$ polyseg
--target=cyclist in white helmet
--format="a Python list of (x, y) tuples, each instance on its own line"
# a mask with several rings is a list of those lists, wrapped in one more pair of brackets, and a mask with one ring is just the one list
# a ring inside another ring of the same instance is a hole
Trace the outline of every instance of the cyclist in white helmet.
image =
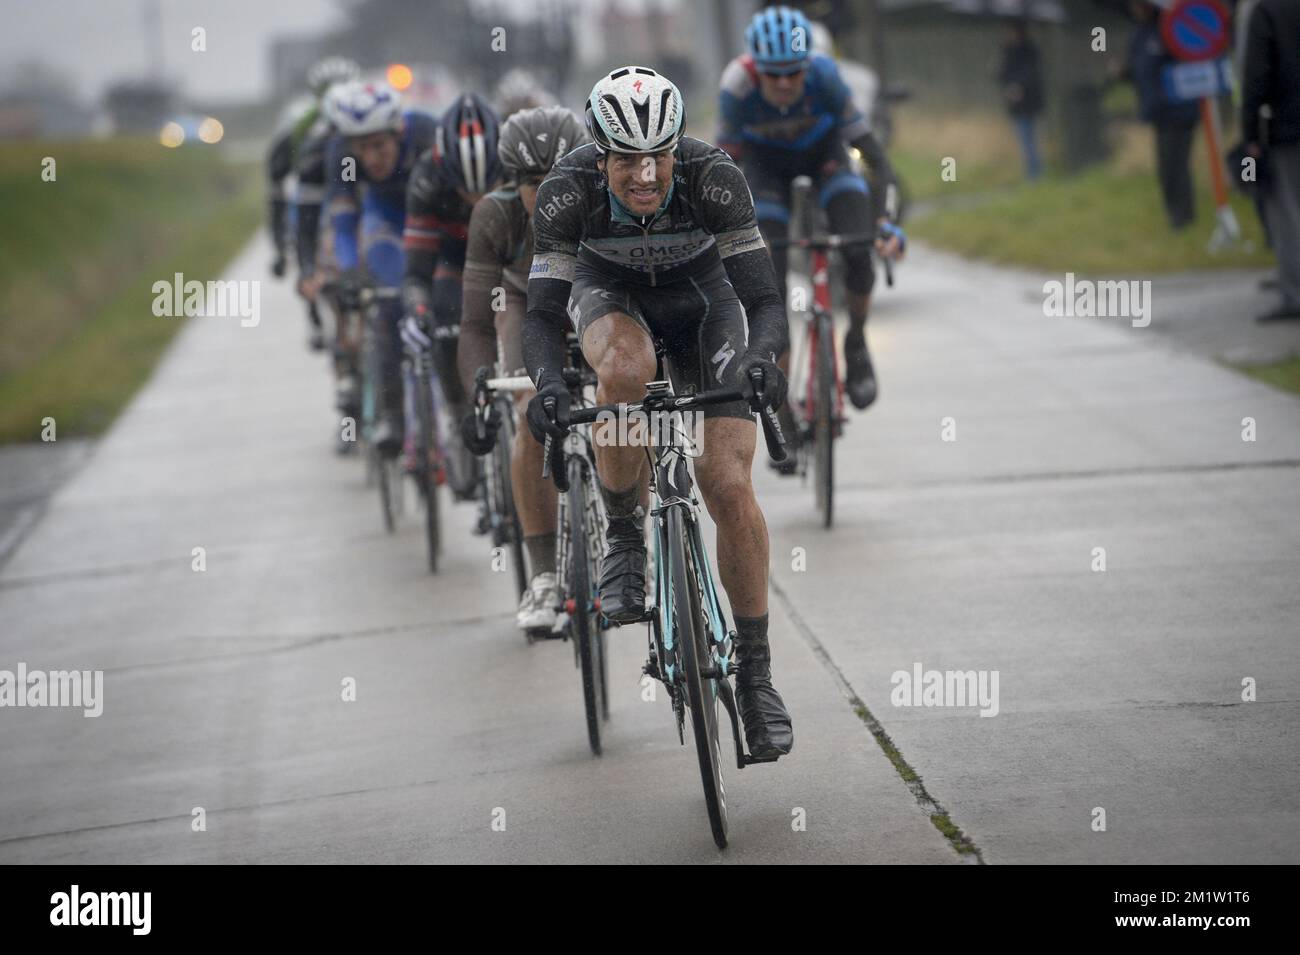
[[(637, 402), (657, 372), (655, 342), (661, 342), (687, 389), (740, 388), (775, 408), (783, 404), (786, 382), (775, 361), (788, 342), (787, 318), (771, 261), (757, 225), (749, 190), (741, 171), (724, 151), (684, 134), (685, 107), (675, 84), (651, 69), (629, 65), (597, 81), (587, 102), (587, 128), (594, 141), (559, 160), (539, 190), (534, 218), (535, 255), (530, 275), (523, 341), (524, 359), (539, 392), (528, 406), (527, 421), (535, 438), (563, 437), (569, 398), (561, 373), (565, 360), (565, 332), (573, 318), (585, 358), (599, 377), (598, 402)], [(793, 742), (790, 716), (771, 681), (768, 633), (768, 534), (750, 479), (757, 425), (745, 400), (704, 409), (702, 453), (694, 465), (699, 489), (717, 528), (717, 563), (735, 616), (738, 700), (750, 752), (759, 757), (789, 753)], [(600, 583), (601, 610), (615, 623), (639, 619), (644, 612), (646, 556), (639, 502), (649, 476), (643, 446), (597, 447), (598, 472), (609, 519)], [(750, 369), (760, 371), (758, 388), (750, 381)]]

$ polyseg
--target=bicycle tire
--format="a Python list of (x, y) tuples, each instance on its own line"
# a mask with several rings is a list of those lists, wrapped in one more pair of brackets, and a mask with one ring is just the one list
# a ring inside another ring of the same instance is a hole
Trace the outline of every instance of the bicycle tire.
[(600, 652), (599, 642), (601, 634), (597, 612), (594, 607), (595, 593), (592, 560), (587, 531), (586, 488), (583, 472), (586, 462), (573, 455), (568, 461), (569, 489), (567, 493), (570, 573), (569, 595), (573, 602), (573, 609), (569, 617), (572, 637), (579, 660), (582, 680), (584, 705), (590, 747), (594, 755), (601, 756), (599, 688)]
[(708, 650), (708, 637), (704, 624), (698, 574), (688, 561), (687, 532), (680, 506), (668, 507), (666, 534), (673, 617), (691, 721), (710, 826), (715, 843), (720, 850), (726, 847), (728, 829), (717, 714), (719, 701), (716, 689), (707, 685), (701, 671), (712, 665), (712, 654)]
[[(433, 395), (421, 395), (417, 389), (416, 403), (419, 445), (416, 450), (416, 469), (414, 477), (424, 500), (425, 514), (424, 524), (427, 559), (430, 572), (437, 573), (440, 553), (440, 517), (437, 480), (433, 468), (433, 452), (434, 438), (430, 401)], [(417, 371), (417, 382), (426, 380)]]
[(497, 491), (501, 512), (500, 517), (505, 537), (503, 542), (509, 545), (516, 583), (515, 594), (523, 594), (529, 587), (529, 578), (521, 524), (513, 495), (513, 483), (511, 469), (511, 450), (514, 442), (515, 430), (512, 410), (504, 405), (500, 408), (503, 419), (493, 451), (493, 467), (497, 476)]
[(385, 530), (390, 534), (395, 532), (395, 506), (393, 498), (393, 484), (391, 476), (391, 466), (394, 459), (386, 458), (376, 446), (374, 453), (377, 459), (377, 478), (381, 507), (381, 513)]
[(816, 403), (814, 425), (814, 463), (816, 504), (822, 516), (823, 527), (829, 529), (833, 522), (833, 463), (835, 376), (835, 358), (832, 323), (829, 316), (819, 311), (816, 315), (817, 357)]

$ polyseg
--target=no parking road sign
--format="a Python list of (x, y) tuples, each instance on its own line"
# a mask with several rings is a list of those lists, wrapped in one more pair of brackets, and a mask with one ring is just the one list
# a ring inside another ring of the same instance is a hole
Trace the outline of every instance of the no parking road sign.
[(1230, 14), (1220, 0), (1176, 0), (1173, 4), (1161, 14), (1160, 29), (1167, 48), (1178, 60), (1193, 61), (1215, 59), (1228, 49)]

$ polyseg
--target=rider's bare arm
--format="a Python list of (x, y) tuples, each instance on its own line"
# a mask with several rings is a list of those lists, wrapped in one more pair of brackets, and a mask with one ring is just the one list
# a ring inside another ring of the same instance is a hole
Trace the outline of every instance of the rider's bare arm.
[(499, 203), (485, 198), (476, 204), (469, 223), (467, 250), (462, 282), (462, 315), (457, 352), (458, 369), (466, 392), (473, 390), (475, 373), (479, 367), (492, 367), (497, 358), (497, 345), (494, 302), (502, 285), (504, 266), (511, 253), (500, 246), (499, 239), (506, 234), (505, 215)]

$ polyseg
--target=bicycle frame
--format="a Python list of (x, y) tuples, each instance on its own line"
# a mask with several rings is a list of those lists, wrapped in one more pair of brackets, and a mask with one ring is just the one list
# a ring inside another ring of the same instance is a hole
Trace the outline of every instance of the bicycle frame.
[(811, 319), (806, 322), (807, 378), (804, 384), (804, 399), (800, 408), (800, 423), (810, 430), (815, 423), (816, 405), (815, 389), (818, 370), (817, 365), (819, 338), (824, 335), (830, 338), (833, 359), (834, 401), (831, 418), (838, 425), (844, 421), (844, 383), (839, 371), (840, 360), (835, 342), (829, 269), (829, 253), (823, 248), (812, 248), (810, 252), (810, 266), (813, 294)]
[[(681, 733), (684, 714), (681, 704), (681, 688), (678, 684), (681, 672), (676, 643), (667, 556), (668, 511), (679, 509), (689, 538), (688, 543), (709, 625), (710, 668), (716, 672), (710, 682), (714, 699), (718, 693), (718, 679), (725, 680), (729, 674), (732, 648), (732, 632), (728, 630), (718, 597), (698, 520), (699, 507), (688, 465), (686, 429), (679, 410), (672, 410), (667, 429), (668, 442), (658, 446), (652, 456), (651, 507), (655, 569), (654, 603), (647, 610), (658, 615), (658, 627), (651, 627), (653, 656), (660, 664), (658, 672), (653, 672), (653, 665), (647, 670), (668, 688)], [(655, 382), (666, 388), (665, 394), (672, 394), (669, 382)]]

